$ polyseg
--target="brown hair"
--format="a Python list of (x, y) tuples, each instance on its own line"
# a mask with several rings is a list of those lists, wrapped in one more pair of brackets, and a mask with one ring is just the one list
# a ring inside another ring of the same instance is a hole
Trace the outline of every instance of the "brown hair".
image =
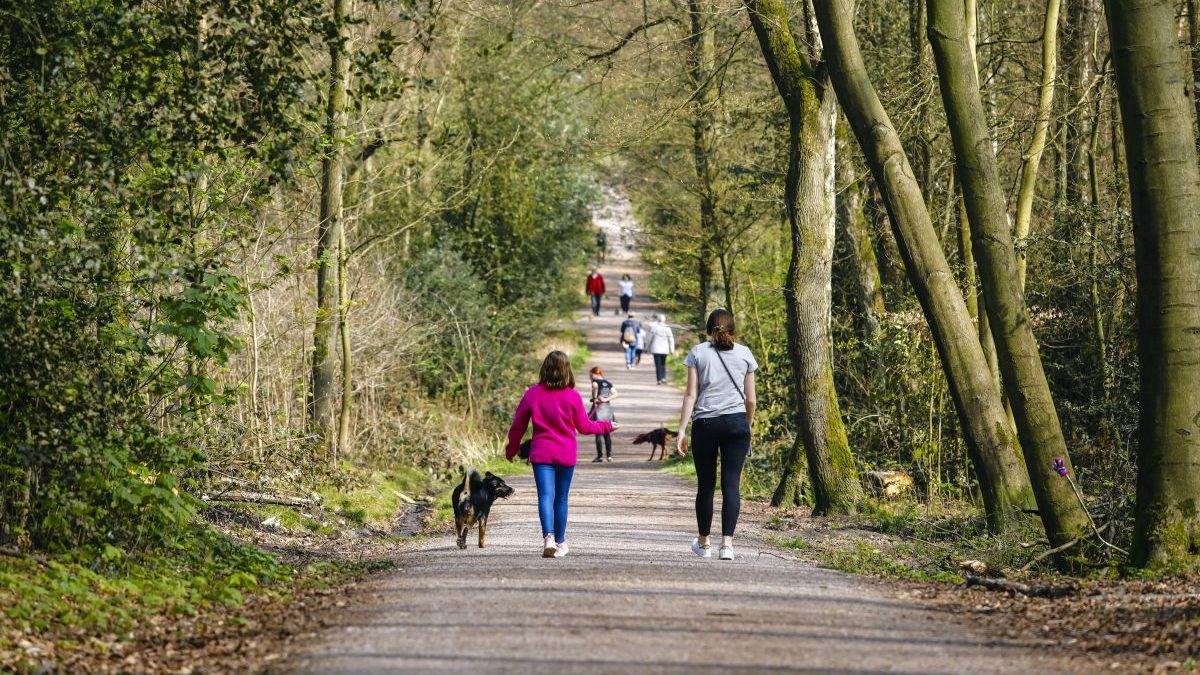
[(550, 390), (574, 388), (576, 384), (574, 375), (571, 369), (569, 357), (563, 352), (559, 350), (553, 350), (546, 356), (540, 368), (539, 383)]
[(709, 315), (706, 325), (706, 332), (710, 337), (712, 344), (719, 350), (726, 351), (733, 348), (736, 335), (735, 321), (732, 313), (725, 309), (716, 309)]
[(603, 370), (598, 366), (594, 366), (596, 367), (591, 368), (589, 372), (596, 375), (603, 377)]

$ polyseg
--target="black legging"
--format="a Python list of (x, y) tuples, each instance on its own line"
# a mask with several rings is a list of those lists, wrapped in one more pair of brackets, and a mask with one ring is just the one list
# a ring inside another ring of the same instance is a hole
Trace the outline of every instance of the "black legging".
[(595, 438), (597, 453), (597, 458), (602, 458), (604, 455), (604, 450), (607, 449), (607, 456), (611, 458), (612, 449), (611, 433), (597, 434)]
[(632, 299), (632, 296), (624, 295), (620, 295), (619, 300), (620, 302), (621, 312), (626, 315), (629, 311), (630, 303)]
[(711, 527), (718, 455), (721, 459), (722, 521), (722, 536), (733, 536), (740, 513), (740, 482), (742, 470), (750, 448), (750, 431), (749, 424), (744, 411), (715, 417), (694, 420), (692, 437), (693, 453), (698, 485), (695, 503), (698, 531), (701, 536), (709, 536)]

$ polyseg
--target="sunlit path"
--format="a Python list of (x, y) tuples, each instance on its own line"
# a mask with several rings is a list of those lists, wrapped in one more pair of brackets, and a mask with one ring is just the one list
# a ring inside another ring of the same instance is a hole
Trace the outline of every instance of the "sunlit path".
[[(614, 462), (592, 465), (595, 450), (592, 437), (580, 438), (580, 464), (572, 491), (568, 558), (543, 560), (531, 477), (512, 479), (518, 495), (494, 509), (486, 549), (458, 550), (449, 534), (399, 559), (397, 571), (374, 584), (367, 604), (349, 607), (307, 654), (297, 655), (280, 670), (319, 673), (414, 672), (612, 673), (795, 672), (1031, 673), (1069, 670), (1055, 655), (994, 639), (910, 601), (894, 600), (875, 582), (786, 560), (752, 536), (738, 539), (738, 561), (700, 560), (687, 547), (694, 533), (692, 484), (659, 471), (659, 464), (647, 462), (648, 448), (629, 444), (634, 435), (667, 422), (674, 429), (680, 398), (677, 388), (656, 386), (651, 362), (628, 372), (617, 344), (619, 319), (613, 312), (615, 297), (596, 321), (580, 310), (577, 326), (587, 332), (594, 363), (604, 368), (621, 393), (615, 407), (623, 428), (614, 435)], [(644, 292), (644, 269), (626, 246), (618, 246), (602, 269), (612, 288), (621, 272), (630, 271)], [(608, 205), (613, 218), (600, 218), (612, 244), (633, 242), (626, 209), (620, 203)], [(633, 311), (644, 313), (654, 308), (648, 296), (637, 295)]]

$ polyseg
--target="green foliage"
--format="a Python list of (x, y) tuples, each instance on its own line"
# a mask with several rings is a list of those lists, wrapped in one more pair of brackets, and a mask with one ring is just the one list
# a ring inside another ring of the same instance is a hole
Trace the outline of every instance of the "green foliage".
[[(0, 558), (0, 604), (7, 619), (21, 630), (45, 631), (54, 629), (95, 630), (120, 635), (129, 631), (147, 615), (191, 615), (208, 605), (240, 605), (248, 593), (273, 592), (296, 579), (292, 569), (264, 553), (206, 529), (189, 530), (188, 544), (139, 555), (107, 544), (100, 549), (81, 549), (68, 556), (43, 561), (15, 558)], [(307, 576), (328, 574), (328, 570), (313, 569), (302, 573)]]
[(366, 525), (382, 529), (390, 529), (392, 522), (405, 503), (404, 497), (412, 498), (422, 494), (428, 489), (429, 477), (413, 468), (401, 467), (386, 472), (371, 471), (355, 477), (346, 487), (326, 486), (320, 490), (325, 508), (335, 510), (341, 516), (358, 525)]
[[(858, 574), (921, 581), (935, 581), (947, 583), (961, 583), (963, 580), (961, 576), (952, 572), (922, 569), (911, 565), (867, 543), (859, 542), (849, 550), (834, 550), (823, 556), (822, 563), (833, 569)], [(897, 547), (904, 550), (905, 544)]]
[(179, 480), (201, 459), (199, 439), (214, 402), (224, 395), (211, 372), (237, 347), (227, 325), (240, 309), (245, 290), (227, 267), (229, 242), (268, 182), (288, 173), (302, 117), (293, 108), (303, 90), (298, 55), (308, 42), (303, 3), (182, 2), (157, 5), (85, 1), (21, 3), (0, 15), (0, 81), (5, 99), (0, 138), (7, 159), (0, 167), (0, 330), (0, 411), (0, 542), (54, 549), (92, 541), (135, 548), (173, 537), (192, 512)]
[(446, 211), (433, 232), (434, 238), (445, 240), (476, 271), (488, 295), (498, 308), (540, 312), (572, 305), (578, 296), (564, 282), (573, 262), (579, 264), (589, 250), (590, 222), (589, 206), (597, 193), (587, 178), (581, 146), (585, 129), (578, 121), (583, 100), (569, 95), (557, 67), (528, 72), (530, 59), (552, 58), (546, 47), (514, 44), (511, 32), (486, 29), (474, 37), (476, 42), (459, 73), (462, 83), (459, 115), (448, 133), (464, 137), (466, 158), (455, 170), (458, 178), (448, 185), (472, 185), (472, 195), (457, 208)]

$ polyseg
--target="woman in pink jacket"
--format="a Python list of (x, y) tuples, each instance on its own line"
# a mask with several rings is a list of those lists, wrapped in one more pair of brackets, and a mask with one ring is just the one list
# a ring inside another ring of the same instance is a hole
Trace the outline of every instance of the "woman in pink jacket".
[(569, 552), (565, 540), (569, 489), (578, 454), (576, 432), (593, 435), (607, 433), (619, 427), (615, 422), (589, 420), (585, 411), (581, 395), (575, 389), (575, 380), (567, 354), (557, 350), (549, 353), (541, 366), (538, 384), (528, 389), (520, 401), (508, 434), (506, 457), (510, 462), (517, 455), (523, 436), (532, 420), (533, 428), (530, 455), (538, 496), (539, 515), (544, 539), (543, 557), (563, 557)]

